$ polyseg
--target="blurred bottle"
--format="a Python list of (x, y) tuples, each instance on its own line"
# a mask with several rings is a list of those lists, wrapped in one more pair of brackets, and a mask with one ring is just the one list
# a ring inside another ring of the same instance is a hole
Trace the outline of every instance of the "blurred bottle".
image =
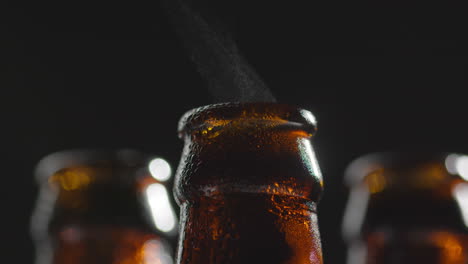
[(163, 159), (159, 158), (152, 159), (136, 151), (126, 150), (112, 152), (87, 150), (57, 152), (47, 156), (37, 164), (36, 175), (40, 187), (38, 200), (32, 216), (32, 234), (36, 247), (36, 264), (169, 264), (173, 263), (172, 245), (176, 237), (176, 218), (165, 187), (163, 183), (171, 176), (169, 164)]
[(352, 162), (347, 169), (345, 177), (350, 190), (350, 194), (344, 217), (343, 227), (344, 237), (348, 244), (348, 264), (402, 264), (411, 263), (464, 264), (468, 263), (468, 156), (445, 153), (376, 153), (364, 156)]
[(270, 103), (225, 103), (201, 107), (187, 112), (181, 119), (179, 125), (180, 137), (184, 139), (185, 145), (175, 180), (175, 197), (181, 209), (181, 225), (177, 259), (177, 263), (190, 264), (229, 264), (262, 263), (277, 264), (284, 263), (293, 264), (322, 263), (322, 255), (316, 209), (323, 187), (321, 175), (310, 141), (316, 126), (315, 119), (309, 111), (285, 105)]

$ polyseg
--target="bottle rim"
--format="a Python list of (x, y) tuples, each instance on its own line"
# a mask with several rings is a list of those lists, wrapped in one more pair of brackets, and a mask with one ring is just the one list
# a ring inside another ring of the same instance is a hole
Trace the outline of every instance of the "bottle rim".
[(207, 105), (191, 109), (184, 113), (179, 120), (178, 127), (179, 138), (182, 138), (202, 129), (207, 121), (217, 121), (217, 124), (229, 123), (229, 121), (237, 119), (244, 119), (247, 121), (264, 122), (271, 121), (282, 121), (294, 124), (298, 128), (303, 130), (310, 134), (315, 134), (317, 127), (317, 122), (315, 116), (308, 110), (302, 108), (287, 104), (267, 102), (230, 102), (228, 103), (220, 103)]
[(40, 184), (46, 181), (51, 176), (60, 170), (70, 167), (83, 166), (92, 166), (104, 161), (108, 161), (115, 162), (124, 166), (135, 167), (144, 166), (150, 159), (155, 157), (143, 153), (143, 152), (133, 149), (97, 149), (88, 149), (85, 148), (81, 149), (69, 149), (53, 152), (41, 158), (36, 164), (34, 171), (34, 176), (37, 182)]
[(418, 164), (429, 163), (435, 163), (440, 164), (445, 168), (447, 175), (455, 177), (460, 177), (460, 172), (453, 168), (456, 157), (468, 157), (468, 155), (457, 152), (433, 152), (411, 151), (390, 151), (374, 152), (363, 155), (351, 161), (345, 169), (344, 172), (344, 183), (351, 187), (361, 184), (366, 177), (368, 175), (380, 169), (396, 169), (400, 167), (404, 167), (417, 166)]

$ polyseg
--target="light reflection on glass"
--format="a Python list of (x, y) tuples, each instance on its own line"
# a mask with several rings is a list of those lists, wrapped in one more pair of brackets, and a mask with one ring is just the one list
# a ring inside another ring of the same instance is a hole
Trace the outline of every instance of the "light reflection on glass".
[(461, 212), (465, 225), (468, 227), (468, 183), (458, 183), (454, 188), (453, 193)]
[(362, 225), (364, 221), (364, 217), (365, 217), (370, 195), (365, 187), (362, 187), (351, 190), (349, 197), (348, 204), (346, 207), (344, 214), (344, 219), (342, 229), (343, 229), (343, 233), (345, 237), (354, 237), (355, 233), (359, 231), (356, 230), (360, 230)]
[(164, 185), (157, 183), (155, 183), (148, 186), (146, 190), (146, 194), (147, 200), (149, 205), (152, 218), (157, 229), (164, 232), (168, 232), (174, 229), (176, 225), (176, 217), (169, 200), (168, 193)]
[(300, 112), (305, 119), (309, 122), (313, 124), (316, 124), (317, 122), (315, 117), (311, 112), (304, 110), (300, 110)]
[(455, 164), (456, 164), (456, 160), (458, 159), (459, 155), (457, 154), (449, 154), (445, 159), (445, 166), (448, 172), (452, 174), (458, 174)]
[(460, 176), (466, 180), (468, 180), (468, 156), (459, 156), (456, 161), (455, 166), (457, 171)]
[(298, 146), (301, 156), (302, 161), (303, 159), (303, 163), (307, 168), (310, 173), (320, 179), (320, 184), (323, 185), (323, 181), (322, 176), (317, 159), (315, 155), (315, 153), (309, 140), (303, 138), (299, 138), (297, 142), (298, 142)]
[(161, 158), (156, 158), (152, 160), (151, 160), (148, 166), (151, 174), (156, 180), (161, 181), (167, 181), (171, 176), (171, 172), (172, 174), (171, 168), (168, 162), (165, 160)]
[(457, 174), (463, 178), (463, 179), (468, 180), (468, 155), (463, 155), (452, 154), (448, 155), (445, 161), (445, 164), (448, 171), (453, 174)]

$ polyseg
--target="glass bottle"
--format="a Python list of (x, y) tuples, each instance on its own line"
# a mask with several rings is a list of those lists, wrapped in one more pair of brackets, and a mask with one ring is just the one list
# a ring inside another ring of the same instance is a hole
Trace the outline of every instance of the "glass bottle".
[(345, 177), (350, 193), (344, 216), (343, 227), (344, 238), (348, 244), (348, 264), (386, 264), (393, 263), (403, 264), (407, 263), (468, 264), (468, 156), (450, 153), (423, 153), (409, 152), (405, 153), (389, 152), (368, 154), (353, 161), (347, 169)]
[(248, 263), (291, 264), (322, 263), (322, 255), (317, 216), (317, 205), (323, 189), (323, 181), (311, 143), (311, 138), (316, 129), (316, 122), (314, 117), (309, 111), (287, 105), (272, 103), (222, 103), (197, 108), (187, 112), (180, 120), (178, 131), (185, 144), (176, 174), (174, 190), (176, 200), (180, 207), (180, 234), (176, 262), (183, 264), (215, 264), (228, 263), (233, 264)]
[(177, 231), (177, 221), (164, 184), (170, 175), (170, 166), (165, 160), (130, 150), (106, 151), (96, 150), (71, 150), (51, 154), (40, 160), (36, 168), (36, 176), (39, 186), (39, 194), (31, 221), (32, 234), (36, 247), (36, 264), (172, 264), (173, 260), (172, 244), (175, 239)]

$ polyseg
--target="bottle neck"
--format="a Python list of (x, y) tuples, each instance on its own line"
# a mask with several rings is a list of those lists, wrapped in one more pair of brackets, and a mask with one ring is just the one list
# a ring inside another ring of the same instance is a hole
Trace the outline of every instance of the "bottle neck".
[(322, 256), (315, 205), (309, 201), (301, 198), (271, 194), (245, 193), (222, 195), (214, 197), (200, 197), (194, 201), (181, 203), (181, 227), (177, 263), (184, 264), (228, 263), (233, 264), (248, 263), (293, 264), (322, 263)]
[(415, 263), (438, 264), (463, 264), (468, 263), (468, 236), (446, 231), (420, 231), (416, 232), (394, 233), (390, 234), (376, 233), (368, 235), (364, 242), (358, 241), (350, 245), (348, 255), (348, 264), (388, 264)]
[(181, 221), (177, 263), (184, 264), (228, 263), (233, 264), (258, 263), (281, 264), (303, 264), (322, 263), (320, 240), (314, 201), (319, 202), (323, 187), (322, 176), (310, 141), (315, 129), (315, 119), (310, 112), (290, 106), (271, 103), (227, 103), (201, 107), (188, 112), (180, 119), (179, 132), (185, 143), (175, 178), (174, 187), (175, 198), (181, 209)]

